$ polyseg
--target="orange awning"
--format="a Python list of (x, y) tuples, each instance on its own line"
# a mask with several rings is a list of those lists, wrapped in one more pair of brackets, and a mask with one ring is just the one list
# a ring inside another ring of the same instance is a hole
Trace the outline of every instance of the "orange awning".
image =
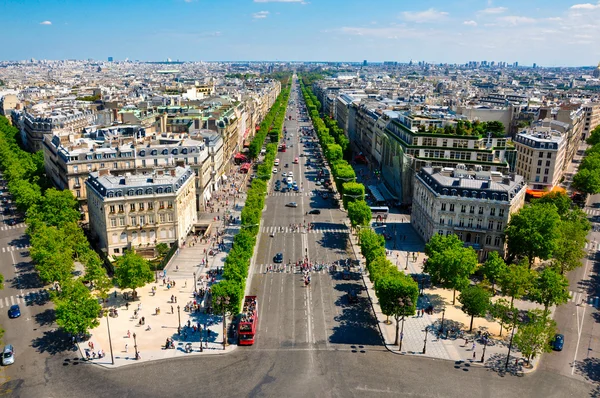
[(559, 192), (566, 193), (566, 189), (563, 188), (559, 186), (555, 186), (552, 190), (539, 190), (527, 189), (526, 192), (529, 195), (535, 198), (540, 198), (543, 196), (552, 192)]

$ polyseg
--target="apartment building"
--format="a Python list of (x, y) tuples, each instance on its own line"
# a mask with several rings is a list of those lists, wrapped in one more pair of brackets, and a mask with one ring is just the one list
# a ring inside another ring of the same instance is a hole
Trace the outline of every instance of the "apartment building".
[(595, 128), (600, 125), (600, 103), (589, 103), (582, 106), (585, 115), (584, 116), (584, 125), (581, 139), (587, 139)]
[(119, 256), (126, 250), (133, 249), (149, 256), (153, 256), (155, 246), (160, 243), (181, 244), (194, 226), (197, 220), (194, 173), (190, 167), (182, 164), (175, 167), (164, 169), (157, 169), (151, 173), (126, 174), (122, 176), (112, 175), (107, 169), (91, 172), (85, 183), (87, 192), (91, 236), (108, 256)]
[(473, 247), (478, 253), (479, 261), (485, 260), (491, 251), (496, 251), (503, 255), (505, 251), (504, 232), (512, 214), (519, 210), (524, 204), (526, 188), (526, 184), (522, 177), (513, 173), (507, 176), (495, 171), (484, 171), (480, 165), (473, 171), (468, 171), (464, 165), (457, 165), (457, 168), (423, 167), (416, 173), (412, 206), (411, 223), (420, 236), (427, 242), (435, 234), (446, 235), (455, 234), (468, 246)]
[(523, 176), (530, 188), (529, 193), (533, 195), (540, 195), (551, 190), (559, 184), (568, 163), (566, 158), (567, 154), (568, 140), (564, 133), (552, 128), (560, 126), (567, 129), (569, 125), (559, 122), (553, 121), (547, 125), (538, 124), (534, 127), (521, 131), (515, 138), (515, 144), (517, 152), (516, 173)]
[(95, 117), (93, 111), (86, 109), (63, 108), (61, 109), (48, 109), (47, 107), (40, 110), (27, 109), (21, 114), (20, 127), (25, 136), (25, 142), (29, 149), (34, 152), (42, 150), (44, 136), (50, 136), (56, 131), (60, 130), (77, 132), (83, 130), (84, 127), (94, 124)]

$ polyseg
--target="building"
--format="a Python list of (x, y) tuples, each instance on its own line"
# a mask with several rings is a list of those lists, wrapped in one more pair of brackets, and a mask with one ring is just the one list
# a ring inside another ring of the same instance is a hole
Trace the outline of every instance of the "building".
[(468, 246), (473, 247), (478, 253), (479, 261), (485, 260), (490, 252), (496, 251), (503, 255), (505, 250), (504, 230), (510, 220), (510, 216), (524, 205), (526, 185), (522, 177), (514, 174), (508, 176), (492, 171), (483, 171), (480, 166), (474, 171), (467, 171), (465, 165), (457, 165), (457, 168), (425, 167), (420, 169), (415, 178), (415, 185), (412, 206), (411, 223), (419, 235), (427, 242), (435, 234), (446, 235), (455, 234)]
[(595, 128), (600, 125), (600, 103), (589, 103), (582, 106), (584, 113), (585, 121), (583, 129), (583, 134), (582, 139), (587, 139)]
[(84, 127), (92, 125), (95, 119), (94, 113), (90, 110), (86, 109), (80, 109), (67, 108), (63, 109), (49, 109), (39, 112), (28, 110), (24, 111), (20, 120), (20, 126), (21, 130), (24, 134), (24, 138), (29, 149), (34, 152), (42, 150), (44, 136), (52, 136), (54, 132), (60, 130), (77, 132), (82, 131)]
[(20, 102), (15, 94), (6, 93), (0, 97), (0, 114), (8, 118), (13, 110), (20, 108)]
[(515, 144), (517, 151), (517, 160), (515, 170), (517, 174), (522, 175), (529, 186), (529, 193), (533, 195), (540, 195), (551, 190), (559, 184), (562, 178), (568, 162), (566, 161), (568, 140), (564, 134), (551, 127), (560, 124), (565, 127), (563, 123), (552, 121), (551, 125), (545, 126), (539, 124), (532, 128), (518, 133), (515, 139)]
[(113, 62), (113, 59), (115, 59), (111, 56), (108, 57), (108, 62)]
[(91, 237), (96, 240), (97, 246), (109, 256), (119, 256), (126, 250), (135, 250), (149, 256), (153, 256), (155, 246), (160, 243), (181, 244), (197, 222), (197, 215), (195, 204), (196, 200), (194, 182), (194, 173), (191, 168), (180, 163), (177, 167), (166, 169), (156, 169), (153, 173), (141, 174), (128, 174), (121, 176), (113, 175), (106, 169), (91, 173), (86, 181)]

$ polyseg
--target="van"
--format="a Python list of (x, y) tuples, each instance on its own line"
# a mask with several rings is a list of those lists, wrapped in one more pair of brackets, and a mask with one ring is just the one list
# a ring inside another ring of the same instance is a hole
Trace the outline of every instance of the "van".
[(2, 364), (4, 365), (8, 365), (13, 364), (15, 359), (14, 356), (15, 355), (13, 346), (11, 345), (6, 345), (3, 350), (2, 357)]

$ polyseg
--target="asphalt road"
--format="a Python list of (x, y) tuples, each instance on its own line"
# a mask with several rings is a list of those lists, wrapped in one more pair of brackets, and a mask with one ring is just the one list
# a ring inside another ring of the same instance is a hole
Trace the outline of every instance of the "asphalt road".
[[(310, 233), (277, 232), (272, 239), (267, 229), (260, 236), (250, 287), (251, 293), (259, 295), (259, 328), (256, 345), (249, 347), (241, 347), (229, 355), (184, 358), (137, 364), (110, 371), (95, 365), (81, 362), (79, 353), (65, 348), (61, 339), (46, 339), (47, 344), (31, 357), (22, 358), (23, 367), (9, 366), (10, 380), (1, 387), (0, 395), (19, 397), (192, 397), (377, 397), (388, 396), (411, 397), (595, 397), (594, 385), (544, 369), (523, 377), (499, 374), (494, 371), (459, 363), (392, 354), (382, 346), (374, 320), (363, 292), (357, 304), (351, 305), (346, 300), (345, 291), (360, 287), (359, 279), (341, 280), (337, 274), (313, 273), (311, 287), (304, 288), (301, 274), (291, 272), (267, 273), (259, 266), (273, 263), (272, 258), (277, 252), (285, 253), (284, 262), (297, 260), (308, 250), (309, 259), (330, 262), (347, 256), (345, 231)], [(328, 231), (343, 230), (342, 221), (346, 215), (321, 199), (303, 195), (292, 197), (276, 195), (268, 197), (263, 227), (286, 226), (313, 220), (304, 213), (312, 206), (319, 206), (323, 212), (314, 221), (329, 225)], [(305, 171), (298, 166), (291, 166), (298, 182), (304, 181), (305, 192), (315, 187), (301, 177)], [(291, 151), (281, 154), (282, 164), (296, 156), (299, 148), (295, 142)], [(39, 330), (22, 337), (25, 345), (32, 344)], [(294, 120), (285, 122), (289, 132), (296, 136)], [(285, 202), (297, 201), (299, 208), (285, 208)], [(25, 311), (42, 311), (45, 307), (33, 307)], [(290, 98), (297, 98), (295, 91)]]

